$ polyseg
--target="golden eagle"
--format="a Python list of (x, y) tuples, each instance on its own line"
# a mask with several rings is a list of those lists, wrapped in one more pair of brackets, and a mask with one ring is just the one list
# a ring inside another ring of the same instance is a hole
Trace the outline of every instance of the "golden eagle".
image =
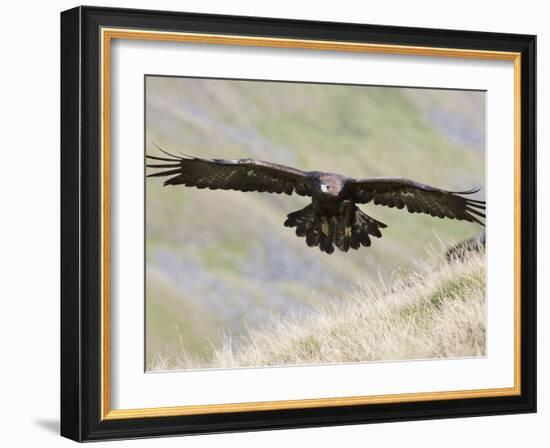
[(480, 188), (463, 191), (448, 191), (403, 178), (355, 178), (333, 173), (314, 171), (305, 171), (269, 162), (250, 159), (225, 160), (221, 159), (207, 159), (189, 156), (176, 156), (157, 148), (169, 157), (145, 156), (156, 161), (146, 166), (163, 170), (147, 175), (153, 177), (173, 176), (165, 181), (163, 185), (184, 185), (190, 187), (230, 190), (293, 194), (311, 197), (311, 203), (302, 209), (288, 214), (284, 225), (296, 229), (296, 236), (305, 237), (308, 247), (318, 246), (321, 251), (332, 254), (335, 246), (343, 252), (371, 244), (371, 237), (382, 237), (380, 229), (388, 226), (362, 212), (356, 204), (372, 203), (406, 210), (411, 213), (424, 213), (436, 217), (462, 220), (485, 225), (477, 218), (485, 218), (485, 202), (463, 197), (478, 192)]

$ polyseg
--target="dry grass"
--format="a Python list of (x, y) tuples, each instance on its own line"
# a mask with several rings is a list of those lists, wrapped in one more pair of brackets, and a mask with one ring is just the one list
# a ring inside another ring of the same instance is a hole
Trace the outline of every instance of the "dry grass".
[(457, 260), (451, 263), (436, 261), (418, 266), (415, 271), (396, 279), (390, 284), (364, 285), (344, 298), (334, 299), (310, 314), (281, 317), (274, 316), (269, 324), (262, 328), (249, 330), (244, 341), (235, 344), (227, 337), (221, 349), (214, 349), (210, 360), (192, 359), (185, 351), (155, 358), (148, 369), (158, 370), (313, 364), (481, 356), (485, 356), (485, 258), (483, 253), (475, 253), (463, 260)]

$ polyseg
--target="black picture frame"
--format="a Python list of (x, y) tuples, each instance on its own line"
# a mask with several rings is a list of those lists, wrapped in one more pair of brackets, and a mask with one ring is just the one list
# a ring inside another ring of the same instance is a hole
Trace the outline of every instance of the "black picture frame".
[[(61, 435), (79, 441), (290, 428), (536, 412), (536, 64), (536, 36), (526, 35), (293, 20), (92, 7), (78, 7), (61, 13)], [(103, 27), (309, 40), (366, 43), (521, 53), (521, 59), (521, 186), (521, 304), (520, 308), (521, 338), (521, 394), (510, 396), (308, 408), (135, 418), (102, 419), (101, 336), (101, 203), (100, 100), (101, 96), (100, 31)]]

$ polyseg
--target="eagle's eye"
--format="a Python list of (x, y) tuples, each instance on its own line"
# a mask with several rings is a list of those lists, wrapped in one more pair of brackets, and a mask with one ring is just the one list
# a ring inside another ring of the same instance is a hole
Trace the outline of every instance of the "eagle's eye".
[(328, 185), (324, 184), (322, 184), (321, 183), (320, 188), (322, 192), (326, 192), (330, 189)]

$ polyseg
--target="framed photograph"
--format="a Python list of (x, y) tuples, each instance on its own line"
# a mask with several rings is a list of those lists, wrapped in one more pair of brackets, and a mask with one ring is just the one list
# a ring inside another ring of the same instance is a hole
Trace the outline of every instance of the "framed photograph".
[(89, 7), (79, 7), (61, 13), (62, 326), (61, 331), (61, 434), (78, 441), (536, 412), (536, 344), (535, 36)]

